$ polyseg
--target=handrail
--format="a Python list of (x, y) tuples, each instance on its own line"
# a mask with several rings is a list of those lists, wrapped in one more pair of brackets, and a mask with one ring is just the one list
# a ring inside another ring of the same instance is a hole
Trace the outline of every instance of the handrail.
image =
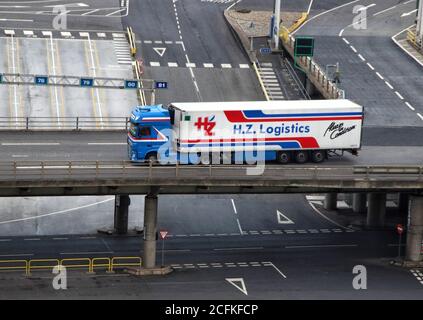
[(176, 164), (164, 166), (147, 161), (140, 161), (136, 163), (128, 161), (41, 161), (21, 160), (19, 161), (0, 161), (0, 182), (19, 181), (27, 181), (32, 183), (42, 183), (46, 181), (97, 181), (110, 179), (148, 181), (155, 179), (161, 179), (166, 180), (170, 178), (197, 180), (211, 179), (228, 180), (236, 179), (267, 180), (314, 180), (318, 179), (335, 180), (344, 178), (349, 179), (355, 179), (361, 176), (378, 175), (385, 177), (394, 177), (400, 175), (410, 178), (416, 176), (421, 180), (423, 176), (423, 165), (381, 166), (374, 165), (368, 166), (308, 166), (294, 165), (283, 166), (268, 164), (260, 175), (252, 176), (247, 176), (247, 169), (255, 167), (251, 165), (192, 165)]
[(95, 269), (101, 268), (105, 269), (108, 273), (118, 268), (133, 267), (142, 267), (142, 258), (137, 256), (128, 256), (126, 257), (100, 257), (92, 258), (88, 257), (78, 258), (67, 258), (61, 259), (51, 258), (47, 259), (11, 260), (0, 260), (0, 271), (10, 271), (23, 270), (27, 276), (31, 276), (31, 271), (42, 270), (51, 270), (58, 266), (64, 266), (67, 270), (76, 269), (86, 269), (89, 274), (94, 273)]

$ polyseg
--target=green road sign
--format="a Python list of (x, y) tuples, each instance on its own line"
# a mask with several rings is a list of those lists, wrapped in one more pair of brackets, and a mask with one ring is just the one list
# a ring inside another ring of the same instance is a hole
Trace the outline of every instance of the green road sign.
[(296, 37), (295, 42), (295, 47), (294, 54), (296, 57), (299, 56), (308, 56), (312, 57), (314, 53), (314, 38), (312, 37)]

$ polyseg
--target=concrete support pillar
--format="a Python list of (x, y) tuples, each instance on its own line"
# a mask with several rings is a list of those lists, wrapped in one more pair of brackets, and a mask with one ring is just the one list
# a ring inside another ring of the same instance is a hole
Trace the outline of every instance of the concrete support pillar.
[(347, 193), (344, 194), (344, 199), (345, 203), (349, 205), (350, 206), (352, 206), (353, 200), (353, 194)]
[(404, 193), (400, 193), (399, 195), (398, 206), (398, 211), (399, 211), (401, 215), (405, 215), (408, 216), (409, 208), (409, 194)]
[(383, 227), (385, 222), (386, 208), (386, 193), (368, 193), (368, 199), (367, 222), (367, 227)]
[(156, 243), (157, 223), (157, 219), (158, 197), (155, 195), (147, 195), (145, 198), (144, 224), (144, 241), (143, 250), (144, 248), (143, 257), (143, 264), (144, 268), (154, 268), (156, 265)]
[(116, 195), (115, 198), (114, 221), (114, 229), (116, 233), (120, 235), (127, 234), (128, 230), (128, 217), (130, 202), (130, 197), (127, 195)]
[(354, 213), (364, 213), (366, 212), (367, 202), (367, 197), (365, 193), (354, 193), (352, 199), (352, 208)]
[(423, 226), (423, 196), (411, 196), (410, 206), (410, 210), (409, 223), (407, 235), (406, 260), (414, 262), (422, 261), (422, 256), (421, 252), (422, 248)]
[(327, 193), (326, 195), (325, 193), (324, 205), (324, 209), (329, 210), (336, 210), (337, 208), (337, 193)]
[(306, 79), (305, 88), (306, 90), (309, 95), (309, 96), (313, 96), (315, 93), (316, 89), (313, 83), (307, 78)]

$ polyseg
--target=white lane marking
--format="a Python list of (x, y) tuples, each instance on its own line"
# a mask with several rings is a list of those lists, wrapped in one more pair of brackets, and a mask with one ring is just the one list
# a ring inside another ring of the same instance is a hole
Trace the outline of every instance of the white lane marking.
[(276, 211), (277, 215), (277, 220), (279, 224), (294, 224), (294, 222), (289, 218), (281, 212), (278, 210)]
[(61, 145), (61, 143), (45, 143), (37, 142), (35, 143), (1, 143), (2, 146), (54, 146)]
[(372, 15), (375, 16), (376, 16), (391, 10), (395, 9), (397, 6), (396, 4), (395, 6), (385, 9), (374, 14)]
[(376, 69), (369, 63), (367, 63), (368, 67), (373, 71)]
[(0, 239), (0, 242), (9, 242), (13, 240), (10, 239)]
[(154, 47), (153, 50), (161, 57), (163, 57), (167, 49), (168, 48), (162, 47)]
[(24, 241), (40, 241), (40, 239), (38, 238), (27, 238), (29, 239), (24, 239)]
[(307, 14), (309, 14), (311, 10), (311, 8), (313, 4), (314, 0), (311, 0), (309, 6), (308, 7)]
[(385, 83), (392, 91), (394, 88), (389, 82), (385, 81)]
[(331, 9), (318, 14), (310, 18), (303, 23), (300, 27), (295, 30), (292, 34), (293, 35), (300, 30), (311, 21), (315, 20), (316, 19), (321, 16), (334, 11), (361, 1), (362, 0), (355, 0), (348, 3), (335, 7)]
[(229, 251), (246, 250), (261, 250), (265, 248), (263, 247), (239, 247), (237, 248), (216, 248), (212, 250), (217, 251)]
[(74, 208), (63, 210), (37, 216), (28, 217), (19, 219), (15, 219), (6, 221), (0, 221), (0, 225), (6, 224), (31, 220), (35, 220), (40, 218), (44, 218), (44, 217), (57, 215), (79, 210), (87, 208), (101, 204), (112, 201), (113, 200), (114, 202), (115, 197), (113, 197), (108, 199), (90, 204)]
[[(94, 51), (92, 45), (92, 43), (89, 32), (86, 35), (88, 41), (91, 59), (91, 62), (92, 66), (91, 66), (94, 79), (96, 77), (97, 77), (96, 69), (95, 66), (96, 66), (94, 56)], [(96, 97), (98, 110), (98, 114), (100, 119), (101, 127), (102, 129), (103, 127), (103, 116), (101, 102), (100, 98), (99, 89), (97, 88), (95, 88)]]
[(103, 143), (97, 142), (93, 142), (91, 143), (87, 143), (87, 145), (127, 145), (127, 143)]
[(417, 113), (417, 116), (422, 120), (423, 120), (423, 116), (419, 113)]
[(415, 109), (409, 102), (405, 102), (406, 105), (413, 111), (415, 111)]
[(397, 91), (395, 91), (395, 94), (402, 100), (404, 100), (404, 97)]
[(226, 278), (225, 280), (229, 282), (232, 285), (242, 292), (243, 294), (248, 295), (247, 289), (246, 288), (245, 283), (243, 278)]
[(404, 17), (408, 16), (418, 11), (418, 9), (415, 9), (409, 12), (405, 13), (404, 12), (401, 16), (401, 18)]
[(90, 15), (91, 14), (99, 11), (101, 9), (95, 9), (90, 11), (89, 11), (82, 14), (80, 15), (83, 16)]
[(376, 72), (376, 75), (382, 80), (384, 80), (384, 77), (378, 72)]
[(358, 54), (358, 56), (363, 62), (366, 61), (364, 57), (360, 54)]
[(59, 254), (62, 255), (82, 255), (99, 254), (112, 254), (115, 252), (111, 251), (104, 251), (102, 252), (63, 252)]
[(358, 245), (356, 244), (332, 244), (328, 245), (305, 245), (287, 246), (283, 247), (287, 249), (306, 248), (334, 248), (353, 247), (358, 247)]
[[(15, 119), (16, 124), (18, 121), (18, 101), (17, 96), (18, 94), (17, 89), (17, 85), (15, 85), (13, 86), (14, 98), (14, 103)], [(13, 73), (17, 73), (16, 69), (15, 54), (16, 48), (15, 50), (14, 36), (12, 35), (11, 39), (12, 47), (12, 51), (11, 56), (12, 54), (12, 67)]]
[[(119, 13), (128, 9), (124, 8), (122, 9), (120, 9), (110, 13), (104, 16), (108, 17), (115, 15), (113, 14)], [(121, 17), (121, 15), (117, 16), (115, 17)]]
[(362, 12), (360, 11), (366, 10), (372, 7), (376, 6), (376, 4), (374, 3), (366, 6), (364, 6), (360, 7), (357, 11), (358, 12)]
[(67, 240), (70, 238), (61, 237), (59, 238), (52, 238), (52, 240), (59, 241), (63, 240)]
[[(308, 202), (314, 211), (320, 215), (322, 217), (333, 224), (345, 230), (352, 230), (349, 228), (345, 227), (334, 221), (319, 211), (312, 202), (308, 201)], [(323, 230), (322, 228), (321, 230)]]
[(235, 205), (234, 199), (231, 199), (231, 201), (233, 208), (235, 214), (237, 214), (237, 209)]
[(345, 38), (342, 38), (344, 42), (348, 45), (351, 43)]
[(357, 53), (357, 51), (355, 47), (351, 45), (350, 44), (350, 48), (354, 51), (352, 52)]
[(240, 233), (240, 235), (243, 235), (244, 233), (241, 226), (239, 219), (237, 217), (236, 221), (237, 219), (237, 223)]
[[(49, 36), (50, 38), (50, 45), (52, 64), (52, 75), (55, 76), (56, 74), (56, 64), (55, 51), (52, 33), (50, 32)], [(56, 107), (57, 123), (60, 127), (60, 106), (59, 101), (58, 90), (57, 86), (54, 86), (53, 90), (54, 94), (54, 98)]]
[(272, 266), (282, 277), (286, 279), (287, 278), (285, 274), (278, 268), (272, 263), (268, 263), (267, 265)]

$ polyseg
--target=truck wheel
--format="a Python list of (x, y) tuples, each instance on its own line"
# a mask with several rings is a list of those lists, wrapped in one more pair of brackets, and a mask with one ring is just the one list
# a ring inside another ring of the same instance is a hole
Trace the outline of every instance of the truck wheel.
[(287, 151), (282, 151), (277, 153), (277, 162), (281, 164), (287, 164), (291, 162), (292, 155), (291, 152)]
[(324, 162), (324, 161), (326, 157), (326, 152), (323, 150), (317, 150), (313, 151), (311, 156), (314, 163), (320, 163)]
[(308, 160), (309, 156), (307, 151), (297, 151), (295, 155), (295, 161), (300, 164), (306, 163)]
[(150, 161), (153, 165), (154, 164), (158, 162), (158, 158), (156, 153), (151, 153), (147, 155), (146, 159), (150, 164)]

